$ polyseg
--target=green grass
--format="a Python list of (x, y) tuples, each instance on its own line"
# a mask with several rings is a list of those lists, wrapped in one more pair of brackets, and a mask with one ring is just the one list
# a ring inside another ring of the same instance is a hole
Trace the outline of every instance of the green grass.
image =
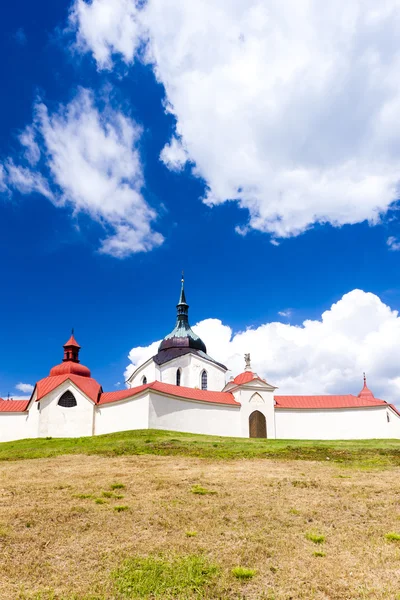
[(315, 551), (313, 554), (314, 557), (324, 557), (327, 555), (324, 552), (320, 551)]
[(394, 532), (390, 532), (385, 535), (385, 538), (389, 541), (394, 541), (399, 542), (400, 540), (400, 534)]
[(111, 483), (110, 489), (112, 490), (125, 489), (125, 485), (121, 483), (113, 483), (112, 485)]
[(194, 494), (199, 495), (214, 495), (218, 492), (205, 488), (199, 484), (194, 484), (196, 485), (193, 485), (190, 491)]
[(243, 580), (247, 580), (251, 579), (255, 576), (256, 572), (256, 570), (239, 566), (232, 569), (232, 574), (238, 579)]
[[(36, 458), (46, 458), (68, 454), (81, 454), (109, 456), (132, 455), (172, 455), (216, 459), (265, 458), (287, 460), (307, 460), (322, 461), (336, 464), (361, 466), (365, 468), (400, 466), (400, 440), (311, 441), (305, 440), (279, 440), (228, 438), (154, 430), (136, 430), (98, 436), (78, 438), (39, 438), (0, 443), (0, 461)], [(118, 486), (111, 489), (123, 489)], [(121, 486), (122, 484), (111, 484)]]
[(325, 542), (325, 536), (314, 532), (307, 532), (305, 536), (306, 538), (316, 544), (321, 544)]
[(201, 555), (186, 556), (169, 558), (163, 557), (139, 557), (126, 560), (120, 569), (116, 570), (113, 574), (115, 585), (122, 599), (161, 599), (165, 600), (176, 599), (207, 598), (207, 587), (218, 573), (218, 568)]
[(122, 512), (128, 510), (129, 510), (129, 506), (125, 505), (117, 505), (113, 507), (116, 512)]

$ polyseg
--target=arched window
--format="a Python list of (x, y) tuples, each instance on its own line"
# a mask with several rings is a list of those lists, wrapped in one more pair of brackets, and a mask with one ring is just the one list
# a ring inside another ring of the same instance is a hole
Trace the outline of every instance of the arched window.
[(59, 406), (68, 408), (77, 406), (77, 402), (74, 396), (71, 391), (66, 391), (60, 398), (58, 402)]
[(176, 385), (179, 386), (181, 385), (181, 369), (178, 369), (176, 373)]
[(201, 389), (203, 390), (207, 390), (207, 373), (204, 369), (201, 374)]
[(143, 376), (142, 380), (142, 384), (145, 385), (147, 384), (147, 377), (145, 376)]

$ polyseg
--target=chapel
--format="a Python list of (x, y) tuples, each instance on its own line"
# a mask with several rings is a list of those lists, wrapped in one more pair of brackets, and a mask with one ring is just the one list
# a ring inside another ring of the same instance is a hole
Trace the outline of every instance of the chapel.
[(179, 299), (176, 309), (176, 320), (174, 329), (163, 338), (155, 355), (136, 368), (128, 378), (125, 389), (108, 392), (92, 377), (90, 369), (80, 363), (80, 347), (73, 333), (63, 346), (64, 352), (62, 361), (51, 368), (48, 375), (37, 382), (30, 398), (26, 400), (0, 400), (0, 442), (28, 438), (90, 436), (136, 429), (156, 429), (241, 438), (252, 437), (276, 439), (338, 439), (400, 438), (400, 413), (394, 405), (376, 397), (368, 387), (365, 376), (363, 386), (359, 394), (325, 395), (280, 395), (276, 393), (278, 388), (258, 375), (251, 367), (250, 354), (245, 354), (244, 371), (233, 378), (227, 379), (227, 367), (208, 354), (206, 345), (192, 329), (189, 322), (189, 308), (182, 279)]

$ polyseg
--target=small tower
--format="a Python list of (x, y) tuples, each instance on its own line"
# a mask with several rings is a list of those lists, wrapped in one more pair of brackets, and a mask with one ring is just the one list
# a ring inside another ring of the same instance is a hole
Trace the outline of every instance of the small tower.
[(81, 347), (76, 341), (74, 337), (74, 330), (72, 329), (71, 335), (68, 341), (63, 345), (64, 351), (64, 355), (63, 362), (71, 361), (79, 364), (79, 352)]

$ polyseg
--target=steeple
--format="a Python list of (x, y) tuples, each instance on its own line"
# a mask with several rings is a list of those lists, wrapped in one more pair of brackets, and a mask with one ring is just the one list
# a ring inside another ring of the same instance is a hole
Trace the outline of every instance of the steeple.
[(67, 342), (63, 345), (64, 351), (64, 355), (63, 362), (71, 361), (79, 364), (79, 352), (81, 347), (79, 345), (76, 341), (74, 337), (74, 329), (72, 329), (71, 335)]
[(205, 353), (207, 352), (205, 344), (192, 330), (189, 323), (188, 314), (189, 305), (187, 304), (184, 286), (184, 278), (182, 272), (180, 297), (177, 306), (177, 315), (175, 327), (172, 332), (163, 339), (158, 349), (160, 351), (167, 350), (173, 348), (190, 348), (201, 351)]
[(182, 272), (181, 285), (181, 289), (179, 301), (177, 305), (177, 326), (184, 323), (188, 323), (188, 312), (189, 306), (186, 301), (185, 293), (184, 288), (184, 278)]
[(364, 371), (363, 375), (363, 379), (364, 385), (363, 383), (363, 388), (358, 395), (359, 398), (374, 398), (374, 396), (372, 392), (367, 386), (366, 375)]

